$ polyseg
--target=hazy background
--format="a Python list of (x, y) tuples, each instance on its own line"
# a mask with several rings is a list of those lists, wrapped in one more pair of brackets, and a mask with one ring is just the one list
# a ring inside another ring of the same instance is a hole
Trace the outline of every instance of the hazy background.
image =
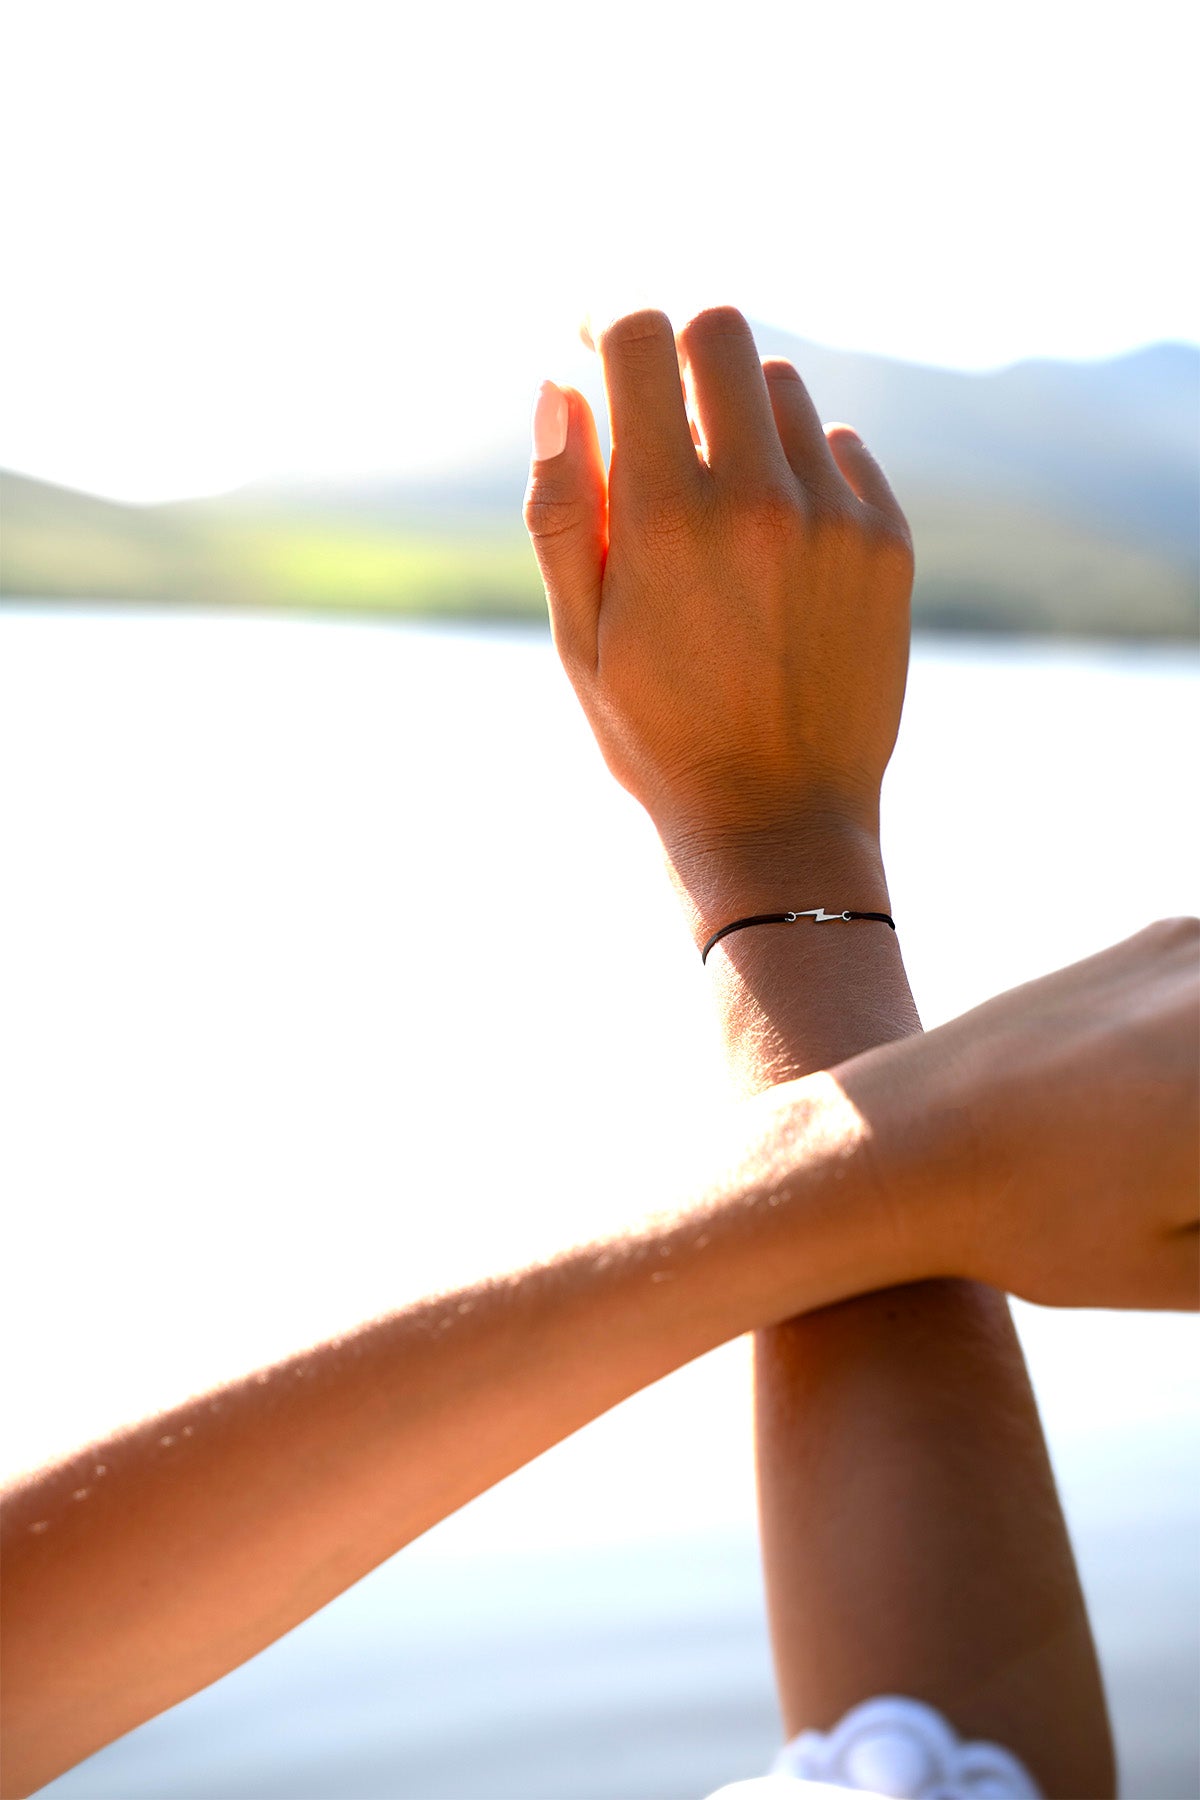
[(1189, 638), (1196, 621), (1195, 424), (1200, 387), (1193, 235), (1195, 17), (1185, 4), (1151, 4), (1120, 20), (1089, 7), (749, 4), (736, 11), (675, 4), (428, 7), (398, 4), (68, 5), (10, 6), (3, 130), (8, 269), (0, 455), (6, 592), (468, 615), (541, 616), (541, 593), (519, 526), (529, 400), (543, 375), (578, 383), (599, 399), (598, 372), (576, 338), (580, 317), (647, 300), (683, 316), (700, 302), (730, 299), (756, 321), (763, 349), (794, 354), (827, 418), (848, 418), (868, 436), (903, 494), (918, 535), (917, 622), (933, 626)]
[[(884, 812), (894, 905), (927, 1024), (1170, 912), (1200, 910), (1195, 834), (1197, 297), (1193, 268), (1195, 22), (1189, 6), (683, 5), (54, 4), (8, 5), (0, 131), (6, 248), (0, 353), (0, 1165), (10, 1271), (0, 1332), (10, 1470), (315, 1336), (625, 1206), (632, 1172), (660, 1148), (659, 1110), (717, 1105), (722, 1081), (703, 986), (663, 885), (647, 821), (607, 778), (553, 658), (520, 516), (531, 396), (544, 375), (600, 392), (577, 322), (631, 302), (740, 304), (766, 350), (794, 354), (825, 416), (853, 421), (882, 456), (912, 517), (919, 551), (913, 682)], [(765, 1763), (778, 1736), (756, 1567), (745, 1345), (668, 1380), (480, 1500), (254, 1662), (62, 1778), (62, 1800), (686, 1800)], [(1132, 1800), (1194, 1800), (1200, 1626), (1200, 1393), (1194, 1320), (1017, 1310), (1105, 1662)], [(475, 1130), (464, 1132), (455, 1094), (472, 1084)], [(980, 896), (1002, 923), (981, 938)]]

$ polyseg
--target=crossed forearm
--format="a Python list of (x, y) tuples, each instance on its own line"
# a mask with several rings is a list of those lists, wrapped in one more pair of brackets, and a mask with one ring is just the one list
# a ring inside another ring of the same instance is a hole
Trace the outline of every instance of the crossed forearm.
[[(691, 1200), (474, 1288), (432, 1297), (69, 1456), (11, 1486), (1, 1508), (4, 1793), (19, 1795), (236, 1666), (470, 1498), (635, 1390), (731, 1337), (765, 1325), (761, 1403), (765, 1541), (779, 1667), (789, 1724), (821, 1719), (885, 1686), (939, 1703), (963, 1730), (1000, 1737), (1027, 1759), (1050, 1793), (1105, 1793), (1108, 1782), (1103, 1712), (1071, 1559), (1029, 1391), (1004, 1308), (992, 1291), (927, 1277), (975, 1275), (1048, 1304), (1195, 1306), (1195, 923), (1177, 920), (995, 1001), (929, 1035), (915, 1035), (745, 1102)], [(894, 939), (827, 927), (741, 936), (746, 960), (723, 971), (731, 1051), (752, 1071), (769, 1052), (771, 1080), (782, 1080), (785, 1036), (814, 1058), (813, 1032), (880, 1035), (880, 996), (893, 995), (899, 1031), (907, 1005)], [(697, 1131), (664, 1121), (661, 1143), (672, 1165), (695, 1154)]]
[[(830, 1727), (851, 1707), (876, 1694), (903, 1693), (934, 1703), (967, 1736), (1001, 1741), (1021, 1756), (1049, 1795), (1111, 1793), (1114, 1779), (1105, 1707), (1084, 1605), (1028, 1379), (1003, 1295), (972, 1283), (939, 1281), (870, 1294), (759, 1332), (755, 1359), (761, 1524), (774, 1655), (786, 1728)], [(735, 933), (712, 961), (730, 1068), (740, 1090), (752, 1092), (920, 1030), (896, 936), (876, 923), (799, 923)], [(744, 894), (780, 905), (889, 909), (881, 865), (870, 847), (842, 842), (824, 854), (809, 841), (792, 868), (777, 854), (766, 869), (689, 869), (694, 913), (736, 916)]]
[(711, 1191), (614, 1236), (463, 1291), (431, 1298), (69, 1456), (12, 1487), (3, 1505), (4, 1794), (22, 1796), (121, 1734), (228, 1672), (304, 1619), (441, 1518), (633, 1392), (765, 1319), (780, 1318), (897, 1274), (888, 1235), (876, 1229), (878, 1181), (866, 1168), (861, 1120), (829, 1077), (794, 1089), (793, 1103), (774, 1114), (752, 1108), (753, 1130)]

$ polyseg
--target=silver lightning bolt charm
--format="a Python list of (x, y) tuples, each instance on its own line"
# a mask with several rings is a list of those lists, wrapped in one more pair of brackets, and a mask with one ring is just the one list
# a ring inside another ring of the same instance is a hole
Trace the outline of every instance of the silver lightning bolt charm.
[(816, 924), (838, 920), (849, 922), (857, 920), (880, 922), (895, 931), (895, 923), (889, 914), (877, 911), (860, 911), (850, 910), (828, 911), (823, 906), (807, 909), (798, 909), (782, 913), (762, 914), (736, 920), (724, 926), (709, 938), (701, 948), (701, 961), (705, 963), (712, 948), (731, 933), (747, 928), (795, 922), (802, 918), (811, 918)]

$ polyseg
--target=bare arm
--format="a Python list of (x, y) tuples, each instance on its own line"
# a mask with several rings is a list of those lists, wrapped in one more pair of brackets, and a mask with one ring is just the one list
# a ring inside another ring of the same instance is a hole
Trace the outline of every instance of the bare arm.
[[(872, 1294), (759, 1332), (755, 1349), (756, 1416), (762, 1545), (775, 1662), (786, 1732), (831, 1727), (853, 1706), (877, 1694), (903, 1694), (932, 1703), (965, 1737), (995, 1740), (1020, 1756), (1048, 1795), (1102, 1796), (1115, 1782), (1102, 1689), (1084, 1604), (1024, 1362), (1003, 1294), (974, 1283), (939, 1281)], [(743, 1089), (763, 1086), (919, 1029), (895, 937), (869, 925), (802, 934), (800, 926), (735, 934), (715, 975), (732, 1070)], [(857, 882), (842, 872), (819, 881), (820, 892), (855, 906), (886, 907), (888, 898), (867, 866)]]
[[(965, 1737), (992, 1739), (1018, 1752), (1048, 1795), (1110, 1793), (1116, 1780), (1089, 1631), (1033, 1400), (1000, 1287), (1044, 1303), (1130, 1304), (1196, 1306), (1199, 1290), (1197, 1085), (1184, 1068), (1196, 1039), (1197, 926), (1193, 920), (1160, 923), (1122, 946), (982, 1008), (996, 1020), (986, 1124), (967, 1092), (982, 1072), (958, 1022), (908, 1042), (912, 1057), (877, 1049), (844, 1070), (846, 1091), (873, 1112), (857, 1081), (873, 1066), (905, 1071), (906, 1092), (893, 1117), (931, 1103), (945, 1119), (957, 1117), (973, 1150), (961, 1165), (944, 1159), (918, 1178), (942, 1195), (938, 1240), (953, 1247), (943, 1268), (981, 1276), (992, 1285), (940, 1280), (863, 1297), (759, 1333), (756, 1349), (761, 1519), (774, 1648), (787, 1730), (829, 1725), (865, 1697), (894, 1692), (932, 1701)], [(1080, 1044), (1059, 1006), (1077, 979), (1095, 982), (1078, 1022), (1088, 1042), (1087, 1075), (1070, 1086), (1092, 1123), (1058, 1137), (1067, 1085), (1045, 1075)], [(1148, 1203), (1157, 1215), (1151, 1236), (1167, 1288), (1126, 1281), (1140, 1263), (1117, 1219)], [(1136, 1064), (1112, 1061), (1101, 1047), (1117, 1017), (1137, 1037), (1165, 1005), (1177, 1056), (1145, 1036)], [(1019, 1177), (1001, 1147), (1000, 1113), (1015, 1141), (1057, 1143), (1049, 1162)], [(1033, 1220), (1051, 1211), (1071, 1235), (1049, 1244)], [(1001, 1259), (970, 1254), (999, 1232), (1007, 1248)], [(1130, 1156), (1113, 1161), (1111, 1128), (1127, 1134)]]
[[(716, 1193), (632, 1226), (626, 1233), (395, 1313), (70, 1455), (15, 1485), (2, 1505), (3, 1794), (23, 1796), (101, 1746), (236, 1667), (468, 1500), (629, 1394), (756, 1323), (824, 1300), (894, 1266), (873, 1263), (872, 1236), (882, 1255), (890, 1241), (870, 1225), (870, 1177), (860, 1157), (861, 1123), (832, 1081), (824, 1077), (799, 1094), (773, 1150), (738, 1157)], [(780, 1174), (788, 1163), (807, 1173), (781, 1197)], [(838, 1213), (822, 1200), (836, 1181)]]
[[(1164, 925), (946, 1025), (746, 1103), (696, 1197), (607, 1239), (397, 1312), (67, 1456), (10, 1487), (0, 1511), (4, 1795), (23, 1795), (119, 1735), (237, 1666), (470, 1498), (638, 1388), (737, 1333), (868, 1289), (948, 1271), (982, 1275), (1045, 1303), (1183, 1306), (1196, 1304), (1196, 925)], [(867, 1496), (855, 1469), (843, 1503)], [(837, 1630), (830, 1650), (853, 1648), (854, 1633)], [(804, 1367), (782, 1400), (803, 1399)], [(845, 1369), (873, 1366), (860, 1347)]]
[[(698, 942), (738, 916), (814, 908), (888, 911), (878, 843), (878, 789), (895, 740), (907, 664), (911, 548), (904, 519), (876, 463), (845, 427), (825, 435), (795, 370), (776, 362), (763, 369), (741, 315), (720, 307), (693, 319), (675, 344), (669, 321), (651, 311), (616, 320), (600, 335), (613, 437), (612, 468), (603, 471), (585, 406), (570, 396), (571, 440), (535, 465), (527, 510), (562, 657), (614, 774), (648, 807)], [(897, 1689), (940, 1707), (960, 1730), (1007, 1742), (1051, 1793), (1102, 1795), (1114, 1784), (1108, 1725), (1090, 1631), (1026, 1373), (1002, 1295), (967, 1284), (934, 1284), (864, 1299), (763, 1333), (757, 1355), (762, 1526), (776, 1664), (787, 1727), (830, 1726), (851, 1704)], [(895, 936), (876, 922), (760, 926), (724, 939), (711, 958), (731, 1070), (742, 1091), (754, 1091), (920, 1029)]]
[[(743, 1150), (702, 1198), (614, 1237), (463, 1292), (430, 1299), (59, 1461), (11, 1488), (3, 1506), (4, 1792), (19, 1795), (253, 1655), (447, 1513), (636, 1389), (735, 1334), (866, 1290), (950, 1271), (1004, 1284), (1033, 1298), (1070, 1304), (1192, 1304), (1195, 1210), (1188, 1160), (1194, 1140), (1195, 1033), (1181, 1012), (1180, 960), (1192, 974), (1194, 927), (1137, 941), (923, 1038), (882, 1050), (750, 1104)], [(1145, 1143), (1110, 1099), (1133, 1083), (1161, 1100)], [(562, 550), (598, 534), (597, 514), (568, 500)], [(1071, 1178), (1089, 1154), (1095, 1162), (1082, 1208)], [(1148, 1207), (1129, 1180), (1153, 1153)], [(946, 1195), (969, 1196), (970, 1230)], [(1093, 1233), (1098, 1196), (1106, 1205), (1104, 1234)]]

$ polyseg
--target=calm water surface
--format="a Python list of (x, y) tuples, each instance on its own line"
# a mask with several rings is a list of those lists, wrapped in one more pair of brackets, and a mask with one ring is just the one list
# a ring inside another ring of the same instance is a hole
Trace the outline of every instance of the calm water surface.
[[(608, 778), (542, 636), (8, 606), (0, 615), (0, 823), (7, 871), (0, 896), (1, 1076), (11, 1108), (0, 1151), (13, 1268), (2, 1340), (15, 1468), (321, 1333), (621, 1212), (656, 1153), (660, 1109), (685, 1122), (722, 1093), (699, 962), (678, 924), (645, 819)], [(755, 1555), (745, 1346), (737, 1345), (659, 1384), (468, 1508), (251, 1664), (51, 1785), (66, 1800), (383, 1800), (683, 1800), (765, 1764), (777, 1733)], [(919, 642), (885, 810), (893, 903), (926, 1023), (1122, 936), (1158, 914), (1200, 910), (1194, 828), (1196, 664), (1182, 653), (952, 641)], [(1018, 1310), (1111, 1685), (1129, 1796), (1169, 1800), (1195, 1794), (1200, 1440), (1195, 1320)]]

